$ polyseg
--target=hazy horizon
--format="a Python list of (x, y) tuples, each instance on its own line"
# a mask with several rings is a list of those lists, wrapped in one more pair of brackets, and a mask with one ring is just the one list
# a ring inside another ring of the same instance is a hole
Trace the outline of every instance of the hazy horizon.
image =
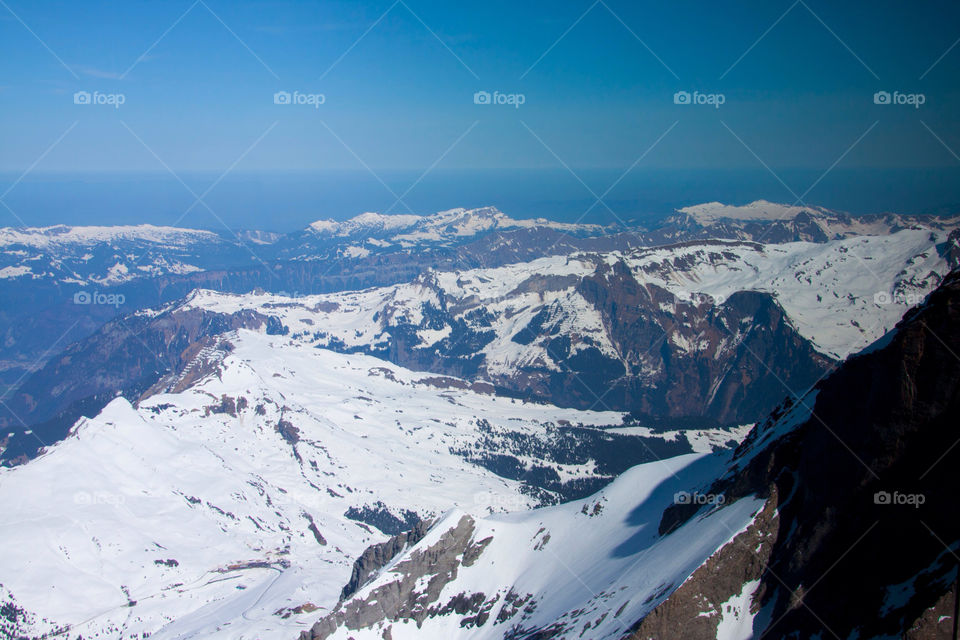
[[(437, 169), (422, 178), (418, 171), (381, 170), (373, 174), (364, 170), (288, 171), (236, 171), (222, 178), (215, 172), (181, 172), (176, 178), (165, 172), (34, 172), (18, 182), (5, 201), (21, 220), (9, 216), (1, 226), (21, 226), (147, 224), (221, 230), (225, 227), (285, 232), (297, 230), (318, 219), (344, 220), (364, 212), (428, 214), (457, 207), (471, 208), (494, 206), (515, 219), (540, 217), (562, 222), (587, 222), (601, 224), (644, 224), (670, 214), (677, 208), (712, 201), (740, 205), (759, 200), (789, 204), (816, 182), (801, 203), (856, 214), (885, 213), (949, 215), (960, 213), (960, 169), (836, 169), (827, 175), (811, 169), (790, 169), (779, 172), (784, 184), (762, 169), (636, 170), (627, 175), (617, 170), (511, 169), (463, 170)], [(20, 175), (0, 173), (0, 192), (16, 182)], [(220, 220), (203, 205), (194, 205), (194, 196), (211, 189), (204, 199)], [(616, 183), (599, 205), (595, 199)]]

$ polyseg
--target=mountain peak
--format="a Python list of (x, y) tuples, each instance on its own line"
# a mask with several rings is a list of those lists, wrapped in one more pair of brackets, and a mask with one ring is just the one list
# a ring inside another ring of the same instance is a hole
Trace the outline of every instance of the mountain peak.
[(758, 200), (742, 206), (725, 204), (715, 201), (687, 207), (677, 210), (681, 213), (689, 215), (702, 224), (711, 224), (723, 219), (750, 221), (777, 221), (790, 220), (804, 212), (817, 211), (826, 212), (826, 210), (815, 207), (788, 205), (776, 203), (765, 200)]

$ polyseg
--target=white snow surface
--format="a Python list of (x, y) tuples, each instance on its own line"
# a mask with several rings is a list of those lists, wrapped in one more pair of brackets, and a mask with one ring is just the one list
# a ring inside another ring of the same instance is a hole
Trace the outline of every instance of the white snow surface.
[(740, 593), (734, 595), (728, 600), (721, 604), (721, 616), (718, 626), (716, 640), (751, 640), (753, 636), (753, 621), (756, 614), (751, 611), (753, 597), (760, 584), (758, 579), (744, 584)]
[[(135, 408), (122, 398), (114, 399), (97, 417), (79, 422), (70, 436), (24, 466), (0, 469), (0, 507), (3, 511), (0, 569), (4, 584), (20, 605), (51, 622), (36, 629), (38, 634), (54, 624), (67, 624), (86, 638), (130, 638), (149, 631), (153, 638), (293, 638), (335, 603), (355, 559), (368, 545), (387, 539), (381, 532), (344, 517), (346, 510), (383, 502), (395, 515), (408, 508), (427, 518), (455, 508), (479, 515), (506, 508), (523, 510), (535, 504), (518, 486), (449, 452), (451, 447), (474, 441), (477, 419), (536, 433), (547, 421), (604, 425), (620, 423), (623, 414), (567, 410), (429, 384), (430, 374), (415, 373), (367, 356), (339, 354), (294, 343), (290, 339), (242, 330), (229, 336), (235, 349), (221, 361), (218, 368), (181, 393), (153, 395)], [(225, 396), (248, 400), (235, 416), (210, 411)], [(277, 431), (281, 420), (299, 430), (296, 449)], [(283, 611), (309, 603), (320, 609), (283, 618)], [(319, 544), (309, 529), (311, 518), (327, 544)]]
[[(473, 541), (492, 539), (472, 566), (459, 566), (456, 579), (445, 586), (436, 604), (442, 607), (455, 595), (483, 593), (487, 600), (500, 596), (483, 626), (462, 628), (459, 614), (426, 618), (421, 629), (411, 622), (385, 623), (359, 630), (340, 627), (330, 638), (341, 640), (381, 639), (387, 626), (395, 640), (420, 638), (499, 639), (515, 624), (530, 630), (556, 624), (563, 625), (556, 638), (614, 639), (623, 637), (631, 624), (653, 610), (712, 555), (748, 526), (765, 502), (751, 497), (702, 514), (663, 538), (656, 533), (664, 509), (672, 503), (674, 492), (705, 483), (723, 468), (729, 454), (701, 455), (693, 454), (633, 467), (600, 492), (586, 499), (528, 512), (489, 516), (477, 521)], [(518, 613), (505, 622), (495, 622), (510, 590), (522, 596), (532, 594), (533, 613)], [(437, 543), (443, 533), (457, 524), (464, 512), (453, 510), (424, 539), (394, 562)], [(388, 568), (354, 596), (364, 600), (375, 589), (397, 578)]]

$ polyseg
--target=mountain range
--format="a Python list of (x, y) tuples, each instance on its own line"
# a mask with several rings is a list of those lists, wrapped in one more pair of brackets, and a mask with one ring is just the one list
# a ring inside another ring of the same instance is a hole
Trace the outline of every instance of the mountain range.
[(0, 363), (0, 506), (6, 516), (0, 558), (0, 629), (10, 637), (127, 638), (613, 638), (948, 637), (960, 536), (950, 507), (960, 345), (956, 345), (960, 219), (890, 214), (856, 217), (815, 207), (760, 202), (739, 207), (710, 203), (682, 209), (654, 226), (629, 228), (513, 219), (494, 209), (455, 209), (427, 216), (366, 214), (341, 222), (323, 220), (291, 235), (252, 231), (224, 234), (160, 226), (0, 229)]

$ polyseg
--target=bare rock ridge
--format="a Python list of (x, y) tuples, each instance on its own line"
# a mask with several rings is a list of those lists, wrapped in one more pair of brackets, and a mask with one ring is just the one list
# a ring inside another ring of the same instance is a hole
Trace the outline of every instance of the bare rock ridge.
[(395, 557), (405, 549), (416, 544), (424, 537), (432, 524), (432, 521), (420, 520), (410, 530), (394, 536), (384, 542), (370, 546), (364, 552), (354, 563), (350, 580), (343, 588), (341, 594), (341, 601), (350, 597), (372, 577)]
[[(412, 621), (419, 626), (426, 618), (455, 612), (460, 615), (473, 613), (473, 623), (480, 626), (488, 619), (495, 600), (487, 601), (482, 594), (458, 595), (443, 603), (439, 602), (441, 590), (456, 579), (459, 566), (470, 566), (483, 551), (490, 539), (474, 540), (474, 519), (464, 514), (453, 528), (443, 532), (437, 541), (399, 561), (392, 569), (398, 576), (396, 580), (375, 588), (364, 599), (356, 598), (340, 603), (334, 611), (315, 624), (312, 629), (301, 634), (301, 640), (325, 640), (339, 627), (358, 629), (376, 626), (383, 628), (384, 637), (390, 637), (390, 624), (402, 620)], [(402, 544), (401, 540), (395, 538), (396, 544)]]
[[(955, 447), (960, 401), (960, 275), (954, 271), (922, 306), (910, 311), (896, 329), (872, 349), (850, 359), (806, 397), (790, 401), (754, 430), (738, 451), (734, 468), (707, 490), (733, 500), (743, 495), (763, 494), (776, 509), (777, 517), (756, 520), (757, 533), (726, 546), (651, 614), (637, 624), (632, 640), (668, 637), (668, 631), (684, 628), (684, 639), (715, 638), (715, 626), (702, 624), (703, 601), (722, 602), (740, 593), (744, 583), (760, 580), (750, 605), (754, 614), (754, 637), (802, 638), (813, 637), (899, 637), (923, 640), (951, 637), (960, 525), (955, 512), (959, 453)], [(670, 532), (695, 514), (693, 507), (675, 506), (665, 512), (660, 532)], [(753, 549), (759, 539), (763, 541), (756, 554), (744, 554), (742, 549)], [(713, 564), (724, 564), (723, 572), (713, 572)]]

